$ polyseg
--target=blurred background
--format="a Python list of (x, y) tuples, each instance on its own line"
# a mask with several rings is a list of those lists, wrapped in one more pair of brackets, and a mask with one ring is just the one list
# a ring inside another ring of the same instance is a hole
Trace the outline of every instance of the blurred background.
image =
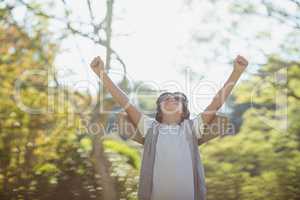
[(104, 61), (107, 72), (114, 82), (127, 93), (133, 103), (150, 116), (155, 115), (155, 100), (162, 91), (181, 91), (186, 93), (189, 99), (192, 117), (201, 112), (209, 103), (232, 71), (233, 59), (239, 54), (248, 59), (249, 66), (220, 111), (228, 116), (234, 126), (234, 134), (215, 139), (199, 147), (204, 163), (209, 200), (271, 200), (300, 200), (300, 0), (255, 0), (251, 1), (229, 0), (141, 0), (83, 0), (79, 1), (57, 0), (1, 0), (0, 5), (0, 193), (0, 200), (20, 199), (29, 200), (75, 199), (82, 200), (97, 199), (102, 200), (137, 199), (137, 188), (143, 147), (124, 136), (116, 123), (116, 117), (122, 110), (88, 66), (94, 56), (100, 55)]

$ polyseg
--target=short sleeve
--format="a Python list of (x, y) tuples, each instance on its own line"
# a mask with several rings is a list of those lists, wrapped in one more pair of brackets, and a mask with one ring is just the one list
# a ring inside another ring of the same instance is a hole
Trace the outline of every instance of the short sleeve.
[(196, 135), (198, 139), (202, 137), (202, 135), (204, 132), (204, 125), (201, 113), (199, 114), (194, 118), (192, 119), (193, 125), (196, 131)]
[(139, 131), (143, 136), (143, 138), (146, 134), (149, 128), (151, 128), (152, 124), (156, 121), (155, 119), (148, 116), (144, 114), (142, 114), (140, 119), (138, 123), (138, 127), (137, 127)]

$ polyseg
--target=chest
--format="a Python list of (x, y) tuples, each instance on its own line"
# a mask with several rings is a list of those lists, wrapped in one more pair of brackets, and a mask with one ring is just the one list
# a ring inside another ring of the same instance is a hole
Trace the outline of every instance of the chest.
[(184, 129), (177, 128), (173, 128), (168, 129), (168, 128), (163, 129), (163, 128), (158, 130), (158, 136), (156, 146), (156, 161), (162, 163), (175, 163), (182, 162), (183, 159), (191, 157), (190, 156), (190, 149), (186, 134), (183, 130)]

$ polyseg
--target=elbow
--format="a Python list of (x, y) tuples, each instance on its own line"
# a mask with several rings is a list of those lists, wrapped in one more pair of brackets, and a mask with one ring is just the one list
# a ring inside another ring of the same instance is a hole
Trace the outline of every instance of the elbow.
[(205, 124), (210, 124), (214, 121), (216, 117), (216, 113), (211, 113), (209, 114), (204, 114), (203, 113), (202, 118)]

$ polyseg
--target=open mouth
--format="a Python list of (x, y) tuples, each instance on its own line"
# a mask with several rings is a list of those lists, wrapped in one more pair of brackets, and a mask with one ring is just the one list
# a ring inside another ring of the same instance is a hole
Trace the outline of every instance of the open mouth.
[(178, 102), (176, 101), (170, 101), (167, 103), (174, 104), (178, 104)]

